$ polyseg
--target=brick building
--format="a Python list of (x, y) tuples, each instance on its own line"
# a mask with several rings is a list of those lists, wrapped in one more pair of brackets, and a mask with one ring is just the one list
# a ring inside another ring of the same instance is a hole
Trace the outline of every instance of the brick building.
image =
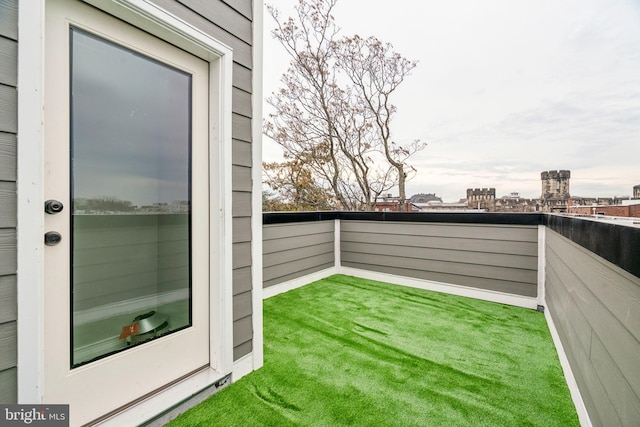
[(598, 215), (622, 217), (629, 217), (640, 218), (640, 200), (632, 200), (627, 203), (619, 205), (603, 205), (581, 206), (569, 206), (568, 213), (580, 215)]

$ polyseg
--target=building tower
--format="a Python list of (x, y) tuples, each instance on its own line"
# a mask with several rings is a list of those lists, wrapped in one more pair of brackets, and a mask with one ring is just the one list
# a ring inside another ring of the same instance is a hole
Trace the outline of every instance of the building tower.
[(633, 199), (640, 199), (640, 185), (637, 185), (633, 187)]
[(566, 199), (570, 198), (570, 170), (554, 170), (552, 171), (546, 171), (541, 173), (542, 188), (541, 199)]
[(496, 192), (495, 188), (483, 188), (481, 189), (477, 188), (473, 189), (469, 188), (467, 191), (467, 204), (469, 209), (484, 209), (490, 212), (495, 212), (495, 197)]

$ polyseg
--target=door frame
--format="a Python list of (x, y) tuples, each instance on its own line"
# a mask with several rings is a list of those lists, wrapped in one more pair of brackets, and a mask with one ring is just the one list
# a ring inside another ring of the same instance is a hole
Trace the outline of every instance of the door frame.
[[(90, 0), (84, 2), (209, 62), (209, 97), (210, 237), (209, 261), (211, 274), (210, 303), (209, 369), (202, 373), (196, 383), (203, 388), (218, 381), (233, 370), (232, 239), (231, 133), (232, 79), (233, 52), (231, 48), (146, 0), (114, 0), (110, 2)], [(19, 46), (18, 163), (18, 403), (43, 403), (43, 373), (46, 355), (44, 345), (44, 288), (45, 284), (44, 263), (44, 124), (45, 93), (44, 80), (44, 39), (45, 1), (41, 0), (19, 10), (20, 42)]]

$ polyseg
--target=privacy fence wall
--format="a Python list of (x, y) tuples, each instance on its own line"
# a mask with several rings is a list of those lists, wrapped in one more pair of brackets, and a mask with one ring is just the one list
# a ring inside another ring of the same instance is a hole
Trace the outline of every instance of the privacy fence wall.
[(511, 295), (526, 306), (542, 306), (558, 334), (590, 421), (581, 420), (596, 426), (635, 426), (640, 418), (640, 251), (640, 228), (585, 219), (543, 214), (461, 214), (318, 212), (314, 213), (268, 213), (263, 216), (263, 262), (265, 295), (271, 295), (279, 287), (286, 291), (287, 284), (337, 273), (376, 275), (409, 285), (434, 283), (482, 297), (504, 296), (506, 303)]

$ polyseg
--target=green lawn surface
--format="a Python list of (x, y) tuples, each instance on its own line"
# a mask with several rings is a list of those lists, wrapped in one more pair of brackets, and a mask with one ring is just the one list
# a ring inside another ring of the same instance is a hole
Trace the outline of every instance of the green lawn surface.
[(227, 387), (172, 421), (169, 426), (533, 426), (579, 426), (578, 420), (544, 316), (537, 311), (340, 275), (335, 275), (264, 301), (264, 367)]

